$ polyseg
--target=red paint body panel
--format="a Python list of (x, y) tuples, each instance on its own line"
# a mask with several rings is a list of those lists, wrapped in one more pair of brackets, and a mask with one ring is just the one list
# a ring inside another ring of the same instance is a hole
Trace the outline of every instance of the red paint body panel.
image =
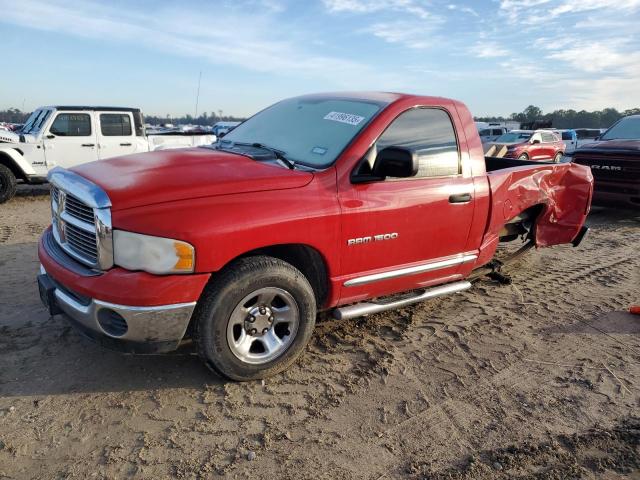
[[(569, 242), (576, 236), (588, 211), (593, 181), (587, 168), (569, 164), (524, 166), (496, 171), (487, 175), (482, 145), (470, 111), (460, 102), (441, 98), (382, 93), (359, 96), (390, 102), (362, 131), (329, 169), (313, 173), (290, 170), (243, 157), (202, 148), (149, 153), (87, 164), (73, 170), (103, 187), (112, 201), (113, 228), (188, 241), (196, 248), (196, 275), (160, 277), (116, 268), (97, 278), (78, 278), (56, 266), (40, 248), (41, 260), (53, 276), (84, 295), (119, 303), (155, 305), (170, 298), (188, 302), (198, 297), (208, 278), (238, 256), (263, 247), (286, 244), (304, 244), (320, 252), (329, 276), (329, 294), (325, 308), (463, 278), (474, 268), (490, 261), (498, 241), (498, 233), (506, 221), (533, 205), (545, 205), (536, 229), (539, 247)], [(446, 110), (454, 125), (461, 157), (461, 175), (353, 184), (350, 174), (377, 139), (397, 116), (413, 107), (432, 107)], [(344, 286), (346, 280), (456, 258), (462, 255), (479, 255), (477, 260), (411, 275), (354, 286)], [(397, 232), (395, 239), (349, 247), (349, 239)], [(473, 199), (466, 203), (450, 204), (450, 194), (470, 193)]]
[(119, 210), (146, 205), (236, 193), (246, 193), (302, 187), (313, 179), (313, 173), (297, 171), (292, 172), (242, 156), (204, 148), (191, 148), (159, 151), (144, 153), (87, 163), (71, 169), (102, 187), (108, 193), (114, 208)]
[[(331, 275), (337, 275), (339, 270), (338, 239), (340, 212), (336, 201), (335, 180), (335, 169), (331, 168), (312, 176), (313, 180), (302, 188), (260, 192), (242, 193), (157, 204), (122, 210), (115, 210), (112, 214), (112, 223), (120, 229), (187, 241), (196, 248), (196, 272), (214, 272), (219, 270), (231, 260), (245, 253), (262, 247), (283, 244), (305, 244), (318, 250), (324, 257)], [(267, 166), (275, 170), (286, 170), (273, 166)]]
[(589, 211), (593, 188), (593, 179), (589, 169), (573, 163), (543, 164), (539, 166), (528, 166), (509, 168), (489, 173), (488, 177), (491, 190), (491, 212), (488, 227), (483, 239), (479, 264), (487, 263), (491, 258), (497, 245), (499, 232), (506, 222), (528, 208), (538, 205), (544, 206), (542, 212), (537, 219), (535, 237), (537, 247), (544, 247), (571, 242), (577, 235), (585, 221)]
[(82, 276), (62, 267), (49, 256), (43, 246), (41, 238), (38, 248), (38, 255), (41, 263), (49, 275), (71, 290), (84, 296), (110, 303), (128, 306), (158, 306), (192, 302), (197, 301), (204, 287), (209, 280), (211, 274), (175, 275), (161, 276), (140, 272), (133, 272), (120, 268), (114, 268), (98, 276)]

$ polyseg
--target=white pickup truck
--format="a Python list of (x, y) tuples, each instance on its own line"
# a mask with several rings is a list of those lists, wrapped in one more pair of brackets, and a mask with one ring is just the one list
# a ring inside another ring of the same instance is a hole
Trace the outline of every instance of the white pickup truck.
[(146, 135), (143, 117), (139, 109), (133, 108), (77, 106), (49, 106), (39, 108), (33, 112), (20, 130), (16, 132), (0, 131), (0, 204), (14, 197), (17, 182), (42, 183), (46, 181), (48, 171), (56, 166), (69, 167), (79, 164), (112, 157), (157, 150), (207, 145), (215, 142), (217, 136), (207, 133), (189, 133), (175, 132)]

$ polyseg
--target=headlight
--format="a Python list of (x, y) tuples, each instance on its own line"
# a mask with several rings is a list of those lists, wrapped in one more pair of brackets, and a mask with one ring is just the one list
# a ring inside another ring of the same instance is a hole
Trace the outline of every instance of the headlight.
[(195, 264), (195, 251), (192, 245), (183, 241), (140, 234), (118, 230), (113, 230), (114, 254), (114, 264), (129, 270), (143, 270), (150, 273), (157, 274), (184, 273), (193, 273)]

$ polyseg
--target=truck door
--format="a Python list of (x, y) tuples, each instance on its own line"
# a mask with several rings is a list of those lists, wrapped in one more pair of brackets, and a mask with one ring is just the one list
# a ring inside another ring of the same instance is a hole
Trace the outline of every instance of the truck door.
[(133, 120), (131, 112), (97, 112), (98, 127), (98, 154), (101, 159), (136, 153), (136, 140), (133, 124)]
[(451, 112), (441, 108), (413, 108), (399, 115), (378, 139), (358, 168), (366, 170), (374, 167), (377, 152), (388, 146), (400, 146), (413, 149), (419, 154), (420, 166), (417, 176), (408, 178), (394, 178), (366, 183), (341, 184), (339, 193), (342, 215), (342, 278), (341, 301), (354, 301), (364, 297), (416, 288), (456, 277), (456, 273), (463, 263), (475, 260), (474, 252), (464, 252), (472, 222), (474, 187), (470, 172), (463, 174), (461, 166), (461, 152), (466, 150), (466, 140), (462, 150), (452, 122)]
[(96, 134), (92, 126), (92, 112), (82, 111), (58, 111), (44, 134), (44, 145), (46, 162), (50, 165), (59, 165), (65, 168), (96, 160), (97, 156)]

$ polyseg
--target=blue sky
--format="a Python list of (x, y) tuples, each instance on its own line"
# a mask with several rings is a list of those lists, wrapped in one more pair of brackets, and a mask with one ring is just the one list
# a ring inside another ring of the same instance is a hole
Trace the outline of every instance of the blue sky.
[(0, 0), (0, 34), (3, 64), (0, 80), (0, 108), (15, 107), (29, 110), (44, 104), (79, 103), (141, 106), (147, 114), (194, 114), (199, 71), (203, 73), (199, 110), (247, 116), (281, 98), (312, 92), (344, 90), (389, 90), (452, 97), (464, 101), (475, 115), (510, 114), (534, 103), (548, 112), (557, 108), (596, 109), (611, 106), (621, 109), (640, 106), (640, 0), (489, 0), (485, 1), (425, 0), (265, 0), (177, 1)]

